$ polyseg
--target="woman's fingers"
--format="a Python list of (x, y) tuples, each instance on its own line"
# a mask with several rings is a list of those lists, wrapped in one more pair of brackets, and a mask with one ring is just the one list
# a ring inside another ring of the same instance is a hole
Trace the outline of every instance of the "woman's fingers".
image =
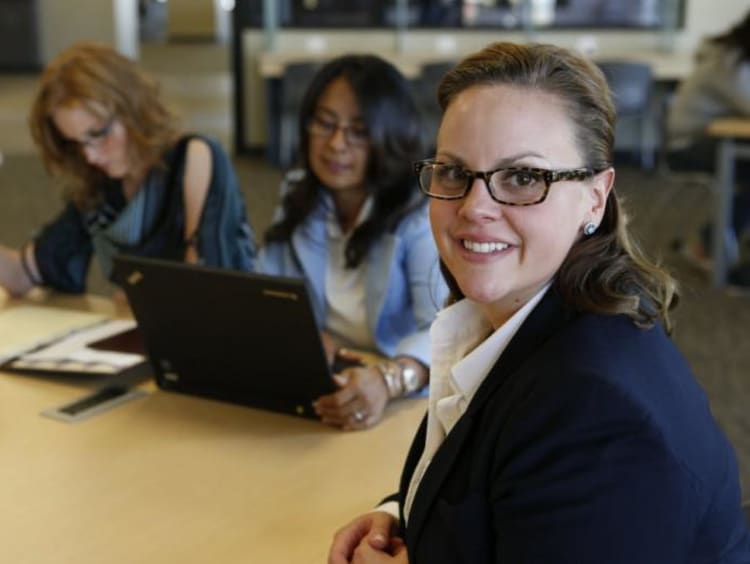
[(371, 426), (378, 422), (381, 418), (388, 400), (388, 393), (380, 373), (372, 367), (349, 368), (337, 376), (337, 381), (343, 386), (337, 392), (320, 397), (313, 406), (323, 422), (329, 424), (347, 429), (363, 429)]

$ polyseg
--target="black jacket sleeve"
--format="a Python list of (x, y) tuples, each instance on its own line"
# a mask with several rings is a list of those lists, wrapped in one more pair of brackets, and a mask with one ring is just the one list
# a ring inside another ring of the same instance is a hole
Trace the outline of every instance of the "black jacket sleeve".
[(44, 226), (34, 240), (36, 262), (44, 284), (56, 290), (71, 293), (83, 293), (86, 289), (86, 279), (93, 250), (92, 243), (81, 212), (70, 202), (56, 218)]

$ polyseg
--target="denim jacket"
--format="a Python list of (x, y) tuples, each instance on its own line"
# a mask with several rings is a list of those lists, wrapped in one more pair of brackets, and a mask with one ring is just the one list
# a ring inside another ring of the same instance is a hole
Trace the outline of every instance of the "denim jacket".
[[(411, 356), (428, 365), (430, 361), (429, 327), (447, 295), (447, 288), (441, 276), (437, 251), (430, 231), (426, 205), (420, 205), (405, 215), (392, 231), (387, 232), (372, 244), (365, 259), (365, 295), (367, 322), (379, 352), (388, 356), (403, 355)], [(258, 259), (258, 269), (265, 273), (306, 279), (319, 325), (324, 326), (326, 311), (325, 280), (328, 250), (325, 195), (322, 194), (316, 206), (304, 221), (295, 229), (290, 242), (272, 242), (262, 247)]]

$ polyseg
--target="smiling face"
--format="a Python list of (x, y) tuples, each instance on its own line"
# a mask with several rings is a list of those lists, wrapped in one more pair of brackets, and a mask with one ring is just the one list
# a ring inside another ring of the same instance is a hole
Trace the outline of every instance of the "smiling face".
[(121, 122), (117, 119), (103, 119), (81, 105), (59, 107), (52, 114), (52, 119), (61, 135), (69, 142), (77, 145), (88, 164), (101, 170), (109, 177), (121, 179), (127, 176), (130, 172), (130, 160), (128, 154), (128, 138), (127, 131)]
[(366, 125), (363, 120), (355, 93), (345, 78), (337, 78), (330, 83), (318, 99), (312, 119), (322, 125), (318, 133), (309, 132), (308, 162), (313, 172), (326, 188), (333, 192), (334, 197), (345, 196), (342, 192), (353, 192), (363, 197), (365, 193), (365, 180), (368, 161), (369, 145), (366, 140)]
[[(511, 206), (497, 203), (491, 198), (484, 180), (475, 179), (467, 195), (461, 200), (430, 200), (430, 216), (433, 233), (442, 259), (466, 297), (481, 304), (493, 326), (498, 327), (555, 276), (572, 245), (581, 235), (583, 226), (589, 222), (599, 224), (613, 179), (612, 169), (584, 181), (562, 181), (551, 184), (547, 198), (539, 204), (527, 206)], [(438, 133), (436, 159), (477, 171), (486, 171), (504, 167), (532, 167), (556, 170), (586, 167), (576, 143), (574, 126), (559, 97), (545, 92), (504, 85), (481, 85), (467, 88), (455, 97), (446, 110)]]

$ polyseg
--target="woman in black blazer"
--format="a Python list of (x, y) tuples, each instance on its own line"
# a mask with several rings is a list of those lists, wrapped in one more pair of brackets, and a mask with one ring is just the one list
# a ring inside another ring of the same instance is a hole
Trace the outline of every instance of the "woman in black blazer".
[(444, 111), (435, 158), (416, 165), (420, 186), (431, 199), (430, 218), (444, 273), (452, 291), (451, 304), (439, 314), (431, 330), (432, 360), (429, 408), (406, 461), (399, 494), (341, 529), (335, 536), (328, 562), (344, 562), (641, 564), (750, 562), (750, 541), (740, 508), (740, 491), (735, 458), (685, 360), (668, 337), (670, 309), (678, 297), (670, 275), (643, 257), (628, 234), (625, 217), (613, 187), (614, 110), (605, 78), (590, 61), (555, 46), (496, 43), (467, 58), (443, 78), (437, 95)]

